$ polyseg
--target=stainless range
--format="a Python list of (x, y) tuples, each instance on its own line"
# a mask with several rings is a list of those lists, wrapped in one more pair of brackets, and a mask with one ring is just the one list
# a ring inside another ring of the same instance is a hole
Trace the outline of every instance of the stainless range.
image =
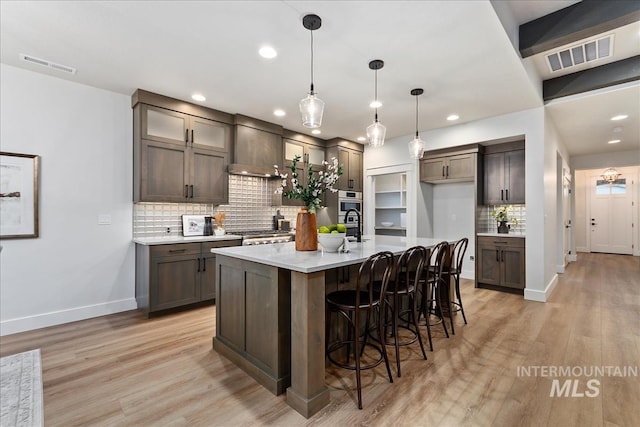
[(293, 236), (289, 231), (269, 230), (258, 230), (254, 231), (235, 232), (232, 234), (237, 234), (242, 236), (242, 246), (255, 245), (268, 244), (281, 243), (285, 243), (293, 240)]

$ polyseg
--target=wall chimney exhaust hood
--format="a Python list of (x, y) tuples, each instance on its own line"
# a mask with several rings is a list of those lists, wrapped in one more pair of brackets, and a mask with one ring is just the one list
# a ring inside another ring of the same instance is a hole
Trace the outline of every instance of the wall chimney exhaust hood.
[(282, 126), (252, 118), (244, 115), (236, 114), (234, 118), (235, 138), (233, 152), (233, 162), (228, 169), (230, 174), (255, 176), (266, 178), (275, 177), (274, 165), (282, 166), (282, 140), (283, 130)]

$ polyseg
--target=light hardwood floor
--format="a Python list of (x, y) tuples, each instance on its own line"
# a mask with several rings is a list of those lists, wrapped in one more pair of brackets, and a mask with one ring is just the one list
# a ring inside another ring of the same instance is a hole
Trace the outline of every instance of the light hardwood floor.
[[(440, 329), (434, 328), (434, 351), (425, 362), (415, 345), (401, 349), (403, 376), (389, 384), (383, 365), (363, 374), (363, 411), (356, 408), (353, 372), (331, 367), (325, 373), (331, 392), (331, 403), (308, 421), (287, 405), (284, 396), (273, 396), (238, 368), (212, 350), (211, 341), (214, 332), (215, 310), (212, 306), (148, 320), (136, 312), (122, 313), (0, 338), (1, 356), (41, 347), (44, 385), (44, 413), (46, 426), (101, 425), (243, 426), (258, 425), (297, 426), (307, 425), (444, 426), (472, 425), (483, 426), (640, 426), (640, 377), (580, 377), (578, 392), (584, 392), (589, 378), (600, 380), (597, 397), (550, 397), (552, 377), (517, 375), (518, 367), (541, 366), (640, 366), (640, 261), (638, 257), (580, 253), (577, 262), (568, 266), (547, 304), (525, 301), (521, 296), (474, 288), (471, 281), (463, 281), (462, 290), (469, 325), (464, 325), (458, 315), (456, 335), (446, 340)], [(389, 351), (392, 364), (395, 356)]]

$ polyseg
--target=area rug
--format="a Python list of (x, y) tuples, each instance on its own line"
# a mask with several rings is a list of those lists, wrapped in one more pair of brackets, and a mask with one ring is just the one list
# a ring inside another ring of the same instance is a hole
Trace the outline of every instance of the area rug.
[(4, 427), (15, 426), (23, 426), (27, 427), (43, 425), (43, 404), (40, 350), (38, 349), (0, 358), (0, 426)]

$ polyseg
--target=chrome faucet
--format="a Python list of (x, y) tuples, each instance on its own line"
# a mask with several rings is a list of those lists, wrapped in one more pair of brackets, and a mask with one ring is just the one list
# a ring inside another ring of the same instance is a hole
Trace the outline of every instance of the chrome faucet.
[(361, 242), (362, 231), (361, 230), (361, 216), (360, 212), (356, 209), (352, 208), (352, 209), (347, 210), (345, 214), (344, 220), (343, 220), (346, 225), (348, 218), (349, 215), (352, 211), (356, 213), (357, 217), (357, 221), (358, 225), (357, 224), (356, 240), (357, 242)]

